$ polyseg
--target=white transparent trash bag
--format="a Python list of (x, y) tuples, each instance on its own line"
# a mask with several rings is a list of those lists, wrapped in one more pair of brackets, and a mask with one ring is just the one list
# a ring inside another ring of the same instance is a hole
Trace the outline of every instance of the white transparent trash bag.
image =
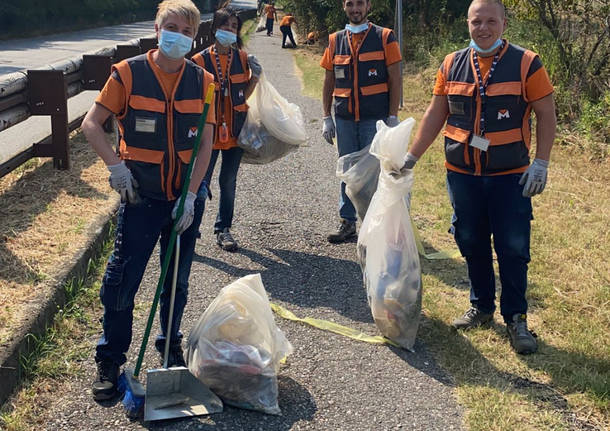
[(248, 99), (249, 108), (246, 121), (237, 140), (237, 145), (245, 150), (242, 159), (245, 163), (260, 164), (269, 163), (295, 150), (306, 141), (306, 134), (302, 114), (299, 107), (283, 98), (262, 74), (254, 91)]
[(281, 413), (277, 400), (278, 394), (277, 375), (281, 360), (292, 352), (292, 347), (282, 331), (276, 326), (260, 274), (252, 274), (239, 279), (223, 288), (219, 294), (201, 316), (189, 335), (188, 342), (187, 365), (191, 373), (205, 384), (228, 404), (233, 406), (275, 414)]
[(399, 171), (403, 164), (410, 136), (415, 120), (409, 118), (393, 128), (389, 128), (381, 120), (377, 124), (377, 131), (369, 151), (379, 159), (381, 167), (377, 189), (372, 199), (360, 230), (358, 238), (358, 255), (363, 274), (363, 278), (371, 311), (376, 324), (383, 335), (399, 344), (404, 348), (412, 350), (418, 329), (421, 310), (421, 269), (415, 240), (411, 224), (407, 201), (413, 182), (413, 172), (409, 171), (405, 176), (396, 179), (389, 173)]
[(278, 159), (297, 149), (298, 146), (284, 142), (271, 135), (262, 123), (256, 105), (249, 107), (246, 120), (238, 138), (238, 146), (244, 150), (241, 161), (245, 163), (254, 164), (266, 164)]
[(266, 29), (266, 14), (262, 14), (258, 24), (256, 28), (256, 32), (258, 32), (262, 31)]
[(348, 197), (354, 206), (360, 220), (364, 219), (371, 200), (377, 188), (380, 169), (380, 164), (378, 159), (369, 152), (371, 145), (368, 146), (359, 151), (347, 154), (339, 158), (337, 162), (336, 174), (346, 185), (345, 191)]

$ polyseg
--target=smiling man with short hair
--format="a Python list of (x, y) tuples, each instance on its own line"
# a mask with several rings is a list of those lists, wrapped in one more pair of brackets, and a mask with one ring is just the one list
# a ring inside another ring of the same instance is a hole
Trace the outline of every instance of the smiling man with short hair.
[[(390, 127), (398, 124), (397, 114), (399, 105), (401, 86), (400, 64), (401, 58), (400, 47), (391, 29), (381, 27), (369, 22), (367, 18), (371, 8), (371, 0), (343, 0), (343, 8), (349, 21), (344, 30), (329, 35), (329, 44), (324, 53), (320, 65), (326, 70), (323, 88), (323, 137), (331, 145), (336, 134), (339, 157), (360, 150), (371, 144), (376, 131), (376, 122), (383, 119)], [(339, 227), (327, 237), (329, 242), (338, 244), (356, 236), (356, 210), (345, 192), (345, 184), (341, 183), (339, 208), (340, 222)], [(334, 97), (335, 119), (330, 115)]]
[[(401, 171), (405, 175), (432, 143), (445, 124), (444, 134), (448, 192), (454, 211), (452, 227), (456, 242), (466, 261), (470, 283), (470, 309), (452, 323), (456, 329), (470, 329), (490, 322), (493, 318), (496, 288), (491, 243), (491, 236), (498, 260), (501, 286), (500, 309), (512, 347), (517, 353), (525, 354), (537, 351), (537, 341), (526, 325), (527, 302), (526, 297), (528, 263), (530, 259), (530, 224), (532, 217), (531, 196), (542, 192), (546, 184), (547, 168), (555, 134), (556, 124), (552, 85), (539, 57), (531, 51), (509, 43), (501, 37), (507, 25), (504, 4), (499, 0), (474, 0), (468, 9), (468, 27), (471, 38), (470, 47), (447, 55), (438, 71), (432, 100), (420, 124)], [(535, 158), (531, 165), (529, 157), (531, 141), (530, 115), (532, 108), (537, 117)]]

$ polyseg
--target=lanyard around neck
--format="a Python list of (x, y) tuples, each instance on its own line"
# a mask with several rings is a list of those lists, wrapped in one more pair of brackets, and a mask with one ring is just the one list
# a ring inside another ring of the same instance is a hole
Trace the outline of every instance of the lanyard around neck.
[(353, 51), (354, 56), (358, 53), (361, 46), (369, 30), (368, 28), (367, 28), (362, 37), (355, 48), (353, 47), (352, 38), (352, 32), (346, 29), (348, 38), (350, 49), (354, 50)]
[(479, 88), (479, 92), (481, 100), (480, 134), (483, 135), (485, 128), (485, 114), (484, 116), (485, 111), (484, 106), (486, 102), (486, 90), (494, 72), (500, 57), (500, 53), (504, 50), (504, 41), (501, 46), (497, 52), (494, 56), (489, 72), (485, 81), (483, 80), (478, 60), (478, 56), (477, 52), (473, 49), (473, 61), (478, 80)]
[(224, 94), (228, 89), (228, 78), (230, 74), (230, 66), (231, 68), (233, 50), (229, 49), (227, 61), (226, 73), (223, 77), (222, 69), (218, 52), (215, 48), (214, 50), (217, 73), (218, 77), (221, 87), (221, 96), (226, 96), (229, 94)]

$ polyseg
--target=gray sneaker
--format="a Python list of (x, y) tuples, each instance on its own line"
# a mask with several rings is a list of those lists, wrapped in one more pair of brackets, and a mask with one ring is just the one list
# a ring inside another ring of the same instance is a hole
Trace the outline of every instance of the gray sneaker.
[(216, 233), (217, 244), (226, 251), (233, 251), (237, 250), (238, 246), (237, 242), (232, 236), (228, 228), (224, 228), (223, 231)]
[(512, 348), (519, 354), (528, 354), (535, 353), (537, 350), (536, 334), (528, 330), (527, 322), (525, 314), (515, 314), (512, 318), (512, 322), (507, 323), (507, 331)]
[(332, 233), (327, 236), (327, 240), (331, 243), (339, 243), (344, 242), (352, 237), (356, 236), (356, 222), (342, 219), (336, 231)]
[(493, 314), (488, 313), (484, 313), (479, 310), (475, 307), (471, 307), (470, 309), (466, 311), (464, 315), (454, 320), (452, 324), (454, 328), (459, 329), (464, 329), (464, 330), (476, 328), (489, 322), (493, 319)]

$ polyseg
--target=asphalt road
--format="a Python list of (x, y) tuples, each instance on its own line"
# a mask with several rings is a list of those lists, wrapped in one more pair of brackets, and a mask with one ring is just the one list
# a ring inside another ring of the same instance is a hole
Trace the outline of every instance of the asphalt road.
[[(208, 202), (192, 268), (190, 293), (182, 327), (186, 334), (223, 286), (244, 275), (260, 272), (270, 299), (300, 315), (330, 320), (373, 334), (378, 334), (370, 314), (356, 256), (355, 242), (339, 245), (328, 244), (324, 237), (337, 223), (338, 181), (335, 177), (336, 148), (325, 143), (320, 134), (321, 101), (302, 96), (291, 53), (280, 48), (281, 39), (277, 29), (272, 38), (256, 32), (247, 48), (259, 58), (267, 77), (283, 96), (300, 106), (305, 119), (309, 142), (299, 150), (267, 166), (242, 165), (239, 176), (233, 233), (242, 246), (237, 253), (224, 252), (216, 246), (212, 232), (217, 205), (218, 187), (213, 183), (214, 200)], [(142, 429), (185, 430), (440, 430), (461, 430), (462, 413), (456, 402), (451, 379), (435, 362), (423, 343), (417, 341), (414, 354), (400, 349), (360, 342), (276, 317), (276, 321), (294, 346), (294, 352), (279, 372), (279, 403), (283, 415), (272, 416), (225, 406), (224, 412), (205, 417), (146, 424), (127, 420), (120, 402), (95, 403), (90, 395), (90, 382), (95, 373), (93, 355), (98, 333), (91, 336), (91, 356), (83, 363), (84, 371), (58, 384), (46, 398), (48, 404), (37, 430), (135, 430)], [(128, 354), (130, 364), (134, 363), (144, 327), (146, 312), (159, 276), (157, 259), (152, 258), (136, 301), (138, 311), (132, 348)], [(159, 361), (152, 345), (145, 356), (145, 367), (154, 368)]]

